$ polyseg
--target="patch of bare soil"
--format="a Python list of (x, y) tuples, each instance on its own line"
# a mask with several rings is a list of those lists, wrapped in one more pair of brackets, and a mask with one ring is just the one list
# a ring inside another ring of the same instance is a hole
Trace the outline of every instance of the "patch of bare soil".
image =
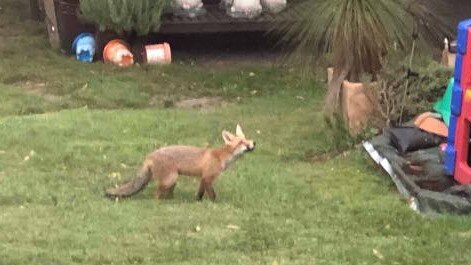
[(47, 101), (52, 103), (56, 103), (62, 101), (62, 97), (60, 96), (55, 95), (47, 93), (45, 89), (46, 85), (46, 83), (42, 82), (24, 81), (20, 81), (22, 82), (18, 82), (14, 83), (14, 86), (18, 87), (23, 91), (28, 94), (42, 97), (43, 98)]
[(153, 97), (150, 101), (150, 106), (160, 106), (165, 108), (169, 108), (173, 107), (183, 109), (192, 109), (209, 110), (214, 109), (220, 107), (225, 107), (228, 103), (221, 97), (207, 97), (193, 98), (178, 100), (174, 101), (169, 99), (161, 100), (157, 97)]
[(180, 108), (186, 109), (205, 108), (217, 107), (221, 107), (226, 105), (226, 102), (220, 97), (203, 97), (201, 98), (196, 98), (181, 100), (175, 103), (175, 107)]

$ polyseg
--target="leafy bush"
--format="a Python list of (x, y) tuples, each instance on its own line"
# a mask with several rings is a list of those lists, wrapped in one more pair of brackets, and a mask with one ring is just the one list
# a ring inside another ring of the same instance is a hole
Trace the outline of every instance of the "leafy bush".
[(89, 21), (98, 25), (101, 30), (112, 30), (119, 33), (128, 32), (132, 32), (141, 35), (145, 35), (152, 31), (156, 31), (159, 29), (161, 21), (161, 16), (170, 1), (168, 0), (98, 0), (80, 0), (80, 8), (84, 18)]
[(438, 62), (430, 62), (411, 71), (404, 65), (393, 67), (391, 64), (387, 63), (380, 74), (377, 82), (368, 86), (372, 92), (370, 95), (375, 97), (372, 102), (378, 102), (377, 111), (376, 124), (382, 126), (393, 126), (409, 120), (421, 113), (432, 110), (433, 105), (444, 93), (449, 80), (452, 76), (452, 70), (437, 63)]

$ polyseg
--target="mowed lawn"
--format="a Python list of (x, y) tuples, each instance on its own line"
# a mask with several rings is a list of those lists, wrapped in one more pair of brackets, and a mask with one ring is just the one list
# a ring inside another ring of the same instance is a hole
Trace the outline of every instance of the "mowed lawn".
[[(49, 48), (43, 25), (24, 20), (26, 0), (0, 0), (0, 264), (287, 264), (471, 264), (471, 218), (455, 216), (425, 217), (412, 212), (400, 197), (388, 177), (372, 164), (362, 150), (353, 147), (341, 153), (349, 143), (344, 137), (328, 129), (321, 114), (324, 92), (322, 81), (300, 77), (292, 68), (257, 64), (201, 65), (186, 58), (178, 58), (170, 67), (144, 66), (122, 69), (100, 63), (82, 64)], [(154, 182), (140, 194), (125, 200), (113, 201), (104, 197), (104, 190), (132, 177), (147, 153), (158, 147), (173, 144), (216, 146), (222, 144), (221, 133), (223, 129), (234, 130), (237, 123), (242, 125), (247, 136), (258, 142), (256, 151), (243, 157), (219, 178), (215, 185), (218, 200), (197, 202), (194, 197), (198, 183), (197, 179), (180, 176), (173, 199), (158, 201), (153, 198)], [(219, 96), (226, 101), (225, 107), (194, 109), (165, 108), (167, 102), (202, 96)]]

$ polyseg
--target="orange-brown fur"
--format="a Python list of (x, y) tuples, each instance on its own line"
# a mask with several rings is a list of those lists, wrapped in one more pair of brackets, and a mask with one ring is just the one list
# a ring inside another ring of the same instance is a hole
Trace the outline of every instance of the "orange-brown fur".
[(178, 176), (179, 175), (194, 176), (202, 178), (196, 195), (198, 200), (201, 200), (205, 192), (211, 200), (215, 200), (216, 196), (212, 185), (216, 179), (228, 166), (231, 162), (235, 160), (245, 152), (254, 150), (255, 142), (246, 139), (239, 125), (237, 126), (236, 135), (223, 131), (223, 138), (226, 144), (221, 147), (217, 148), (201, 148), (190, 146), (174, 146), (164, 147), (156, 150), (147, 156), (139, 173), (136, 178), (117, 188), (107, 189), (107, 196), (118, 197), (123, 197), (130, 196), (142, 190), (151, 179), (159, 183), (155, 193), (155, 197), (160, 199), (172, 195)]

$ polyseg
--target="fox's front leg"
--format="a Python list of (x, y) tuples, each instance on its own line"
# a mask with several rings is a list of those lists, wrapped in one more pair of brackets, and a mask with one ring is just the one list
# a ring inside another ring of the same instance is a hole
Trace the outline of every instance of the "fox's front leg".
[(204, 193), (206, 192), (210, 200), (215, 201), (216, 197), (216, 194), (212, 186), (213, 180), (214, 182), (215, 177), (203, 177), (201, 180), (198, 192), (197, 193), (197, 198), (198, 200), (202, 200)]
[(197, 200), (201, 201), (203, 197), (205, 192), (205, 189), (203, 180), (201, 180), (200, 183), (199, 188), (196, 195)]
[(205, 182), (205, 190), (208, 196), (211, 201), (215, 201), (216, 197), (216, 193), (215, 193), (213, 188), (212, 186), (212, 182)]

